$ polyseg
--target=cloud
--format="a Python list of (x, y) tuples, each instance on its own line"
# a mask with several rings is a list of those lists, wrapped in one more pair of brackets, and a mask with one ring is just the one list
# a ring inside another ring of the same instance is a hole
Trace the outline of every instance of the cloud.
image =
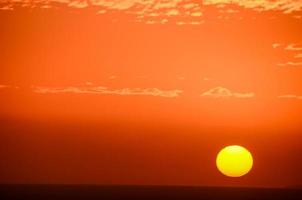
[(166, 13), (167, 16), (174, 16), (179, 15), (179, 11), (175, 9), (170, 9), (172, 10), (168, 10)]
[(230, 90), (226, 88), (222, 87), (218, 86), (220, 87), (216, 87), (202, 93), (200, 96), (204, 97), (219, 98), (228, 98), (232, 97), (237, 98), (251, 98), (255, 96), (255, 94), (250, 92), (249, 93), (245, 93), (233, 92)]
[(112, 79), (116, 79), (118, 77), (114, 75), (107, 77), (112, 80)]
[(289, 62), (283, 63), (279, 63), (276, 65), (281, 66), (302, 66), (302, 62), (296, 62), (289, 61)]
[(6, 89), (10, 88), (19, 89), (19, 87), (18, 86), (6, 85), (0, 84), (0, 89)]
[(163, 90), (156, 88), (128, 88), (114, 89), (110, 89), (106, 87), (100, 86), (88, 86), (84, 87), (33, 87), (33, 91), (36, 93), (43, 94), (55, 94), (66, 93), (87, 94), (99, 94), (116, 95), (120, 95), (127, 96), (131, 95), (142, 96), (155, 96), (172, 98), (173, 97), (177, 97), (184, 91), (175, 89), (176, 90)]
[[(294, 58), (302, 58), (302, 46), (298, 44), (290, 44), (286, 46), (285, 49), (285, 50), (290, 51), (294, 51), (295, 53)], [(302, 63), (298, 64), (301, 65), (301, 64)]]
[(202, 16), (202, 12), (198, 11), (199, 12), (193, 12), (192, 11), (191, 16), (199, 17)]
[(285, 50), (292, 51), (302, 51), (302, 49), (301, 45), (295, 44), (290, 44), (286, 46), (285, 49)]
[(302, 100), (302, 96), (292, 95), (293, 94), (289, 94), (285, 95), (281, 95), (277, 97), (280, 98), (291, 99), (295, 99)]
[[(133, 21), (151, 24), (166, 24), (162, 22), (163, 18), (168, 17), (169, 19), (169, 23), (174, 23), (180, 25), (188, 24), (195, 25), (202, 24), (201, 22), (193, 20), (202, 18), (206, 13), (211, 13), (214, 5), (220, 12), (232, 15), (239, 12), (239, 8), (242, 8), (259, 12), (268, 11), (279, 11), (286, 14), (302, 10), (302, 0), (203, 0), (199, 1), (193, 0), (31, 0), (33, 1), (25, 0), (6, 0), (1, 2), (0, 3), (0, 9), (8, 9), (12, 10), (16, 8), (40, 8), (49, 9), (51, 8), (56, 9), (57, 7), (64, 6), (78, 10), (90, 8), (97, 14), (124, 13), (132, 15), (136, 18)], [(234, 9), (234, 5), (238, 7), (238, 8)], [(209, 7), (210, 12), (206, 12)]]
[(279, 43), (276, 43), (272, 44), (273, 48), (277, 48), (282, 46), (282, 49), (285, 51), (289, 51), (290, 53), (291, 51), (290, 56), (293, 61), (288, 61), (284, 63), (279, 63), (276, 65), (281, 66), (302, 66), (301, 57), (302, 59), (302, 45), (298, 44), (292, 43), (285, 45), (283, 45)]
[(292, 17), (299, 20), (300, 19), (302, 19), (302, 16), (300, 15), (296, 15), (294, 16)]
[(82, 8), (87, 8), (89, 6), (88, 2), (90, 1), (70, 1), (68, 4), (69, 7), (77, 8), (81, 9)]
[(183, 25), (199, 25), (204, 23), (204, 21), (180, 21), (176, 22), (176, 25), (182, 26)]
[(274, 48), (277, 48), (283, 45), (279, 44), (281, 43), (276, 43), (272, 44), (273, 49)]
[(7, 0), (6, 3), (9, 3), (9, 5), (19, 4), (30, 6), (36, 5), (37, 6), (41, 6), (48, 5), (52, 3), (57, 3), (66, 4), (70, 7), (77, 8), (85, 8), (89, 6), (99, 7), (110, 10), (118, 10), (122, 11), (127, 10), (131, 10), (136, 12), (145, 13), (156, 11), (160, 11), (164, 10), (175, 9), (178, 11), (187, 10), (200, 10), (205, 7), (209, 5), (215, 5), (219, 8), (223, 8), (227, 5), (236, 5), (248, 9), (259, 11), (264, 11), (277, 10), (281, 11), (285, 13), (290, 13), (296, 11), (300, 11), (302, 7), (302, 0), (236, 0), (205, 0), (201, 1), (187, 0), (36, 0), (32, 1), (22, 0)]
[(13, 10), (13, 9), (12, 5), (6, 5), (2, 7), (0, 7), (0, 10)]
[(204, 0), (203, 3), (205, 5), (218, 5), (216, 6), (225, 5), (236, 5), (244, 8), (253, 10), (258, 11), (269, 11), (273, 10), (277, 11), (281, 11), (285, 14), (291, 13), (295, 11), (301, 11), (302, 5), (302, 1), (300, 0), (273, 0), (275, 1), (269, 0)]
[(302, 46), (299, 44), (295, 43), (285, 44), (277, 43), (273, 43), (272, 46), (274, 48), (283, 47), (284, 50), (289, 51), (302, 51)]
[(54, 7), (60, 5), (65, 5), (71, 8), (78, 9), (84, 9), (90, 7), (96, 8), (96, 13), (100, 13), (103, 14), (109, 12), (121, 12), (133, 14), (142, 18), (153, 15), (159, 17), (165, 15), (171, 17), (178, 16), (182, 16), (186, 17), (191, 16), (201, 16), (201, 3), (196, 3), (192, 0), (193, 1), (181, 0), (36, 0), (32, 1), (24, 0), (7, 0), (3, 2), (0, 2), (0, 6), (2, 9), (18, 7), (20, 6), (25, 7), (47, 8)]

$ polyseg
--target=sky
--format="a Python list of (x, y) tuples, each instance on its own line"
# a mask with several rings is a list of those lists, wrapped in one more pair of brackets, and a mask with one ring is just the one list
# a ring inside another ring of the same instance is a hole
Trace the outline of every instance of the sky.
[[(234, 186), (255, 187), (302, 187), (302, 180), (302, 2), (298, 0), (203, 0), (92, 0), (88, 1), (60, 0), (0, 0), (0, 183), (27, 183), (166, 185)], [(222, 175), (215, 166), (216, 154), (225, 146), (234, 144), (241, 145), (249, 149), (254, 158), (254, 166), (250, 173), (240, 178), (229, 178)]]

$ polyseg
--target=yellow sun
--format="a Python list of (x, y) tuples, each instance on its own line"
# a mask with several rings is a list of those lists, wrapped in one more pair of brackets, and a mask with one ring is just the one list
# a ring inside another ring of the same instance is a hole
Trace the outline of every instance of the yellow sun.
[(230, 177), (240, 177), (246, 174), (252, 169), (253, 163), (253, 158), (250, 152), (245, 148), (241, 146), (235, 145), (231, 145), (233, 146), (228, 146), (222, 149), (218, 154), (216, 160), (216, 164), (219, 171), (223, 174)]

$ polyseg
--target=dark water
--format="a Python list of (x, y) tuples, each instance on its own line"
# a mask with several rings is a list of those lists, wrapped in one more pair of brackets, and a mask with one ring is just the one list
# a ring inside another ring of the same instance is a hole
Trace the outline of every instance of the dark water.
[(217, 200), (221, 199), (226, 200), (270, 200), (274, 199), (291, 200), (293, 199), (298, 200), (302, 200), (302, 190), (296, 189), (270, 189), (248, 188), (230, 188), (208, 187), (194, 187), (160, 186), (107, 186), (85, 185), (0, 185), (0, 200), (12, 200), (16, 199), (33, 200), (87, 200), (91, 199), (106, 200), (131, 199), (132, 200), (173, 200), (171, 199), (180, 200), (192, 200), (196, 199), (213, 200)]

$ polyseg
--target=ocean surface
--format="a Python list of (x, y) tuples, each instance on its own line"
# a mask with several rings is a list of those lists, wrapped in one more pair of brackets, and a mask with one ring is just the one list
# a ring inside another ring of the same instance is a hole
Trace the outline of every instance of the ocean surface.
[(179, 200), (202, 200), (217, 200), (222, 199), (239, 200), (271, 200), (275, 199), (290, 200), (294, 199), (297, 200), (302, 200), (302, 189), (292, 189), (288, 188), (280, 189), (256, 188), (207, 187), (194, 187), (172, 186), (116, 186), (82, 185), (0, 185), (0, 200), (13, 200), (17, 199), (32, 200), (87, 200), (91, 199), (106, 200), (117, 200), (121, 199), (140, 200), (168, 200), (172, 199)]

